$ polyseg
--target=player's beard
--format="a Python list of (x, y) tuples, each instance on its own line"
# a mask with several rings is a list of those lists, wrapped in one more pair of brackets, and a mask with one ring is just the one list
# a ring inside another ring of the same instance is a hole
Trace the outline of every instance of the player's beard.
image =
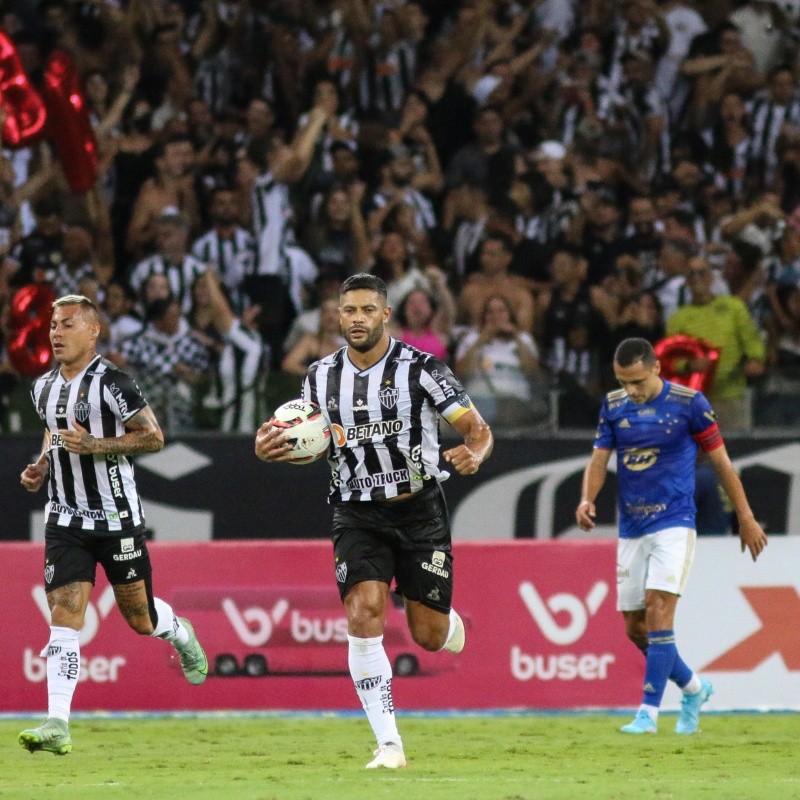
[(349, 347), (360, 353), (365, 353), (370, 351), (378, 342), (383, 334), (384, 330), (383, 325), (379, 325), (375, 328), (370, 330), (366, 339), (360, 342), (354, 342), (349, 331), (343, 330), (343, 335)]

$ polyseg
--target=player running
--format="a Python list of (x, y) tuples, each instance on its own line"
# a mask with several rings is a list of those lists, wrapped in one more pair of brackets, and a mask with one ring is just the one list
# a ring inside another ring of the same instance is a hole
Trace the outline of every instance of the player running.
[(150, 562), (144, 530), (144, 519), (128, 455), (160, 451), (164, 437), (153, 413), (133, 380), (94, 352), (101, 325), (95, 305), (83, 295), (68, 295), (55, 301), (49, 335), (57, 367), (33, 382), (32, 401), (46, 428), (42, 455), (20, 474), (24, 489), (36, 493), (48, 477), (49, 501), (46, 510), (44, 578), (51, 618), (49, 642), (41, 654), (47, 660), (48, 718), (41, 726), (20, 732), (19, 743), (32, 753), (40, 750), (62, 755), (72, 751), (69, 723), (71, 704), (80, 673), (79, 639), (98, 563), (102, 565), (114, 592), (117, 605), (130, 627), (139, 634), (163, 638), (176, 648), (186, 680), (198, 686), (207, 676), (207, 659), (188, 620), (177, 618), (169, 604), (153, 595)]
[[(452, 606), (453, 563), (449, 517), (440, 485), (450, 474), (439, 467), (438, 414), (445, 418), (464, 438), (464, 443), (444, 451), (443, 458), (461, 475), (474, 475), (492, 451), (493, 434), (445, 363), (389, 336), (386, 326), (391, 313), (383, 280), (361, 272), (346, 279), (340, 290), (340, 323), (347, 346), (311, 365), (304, 383), (303, 398), (319, 404), (334, 435), (330, 497), (334, 506), (333, 535), (335, 576), (348, 619), (349, 670), (379, 747), (366, 768), (399, 768), (407, 765), (396, 723), (392, 693), (392, 669), (382, 642), (392, 580), (405, 601), (407, 619), (414, 642), (429, 651), (461, 652), (466, 638), (463, 622)], [(261, 460), (284, 462), (291, 447), (283, 430), (265, 424), (258, 431), (255, 450)]]

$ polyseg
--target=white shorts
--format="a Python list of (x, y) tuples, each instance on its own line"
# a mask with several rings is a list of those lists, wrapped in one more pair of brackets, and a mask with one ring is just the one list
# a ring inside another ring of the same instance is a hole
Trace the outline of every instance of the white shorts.
[(680, 595), (684, 590), (694, 555), (696, 539), (696, 530), (685, 527), (672, 527), (636, 538), (618, 540), (617, 559), (617, 610), (622, 611), (633, 611), (645, 608), (645, 590), (658, 590)]

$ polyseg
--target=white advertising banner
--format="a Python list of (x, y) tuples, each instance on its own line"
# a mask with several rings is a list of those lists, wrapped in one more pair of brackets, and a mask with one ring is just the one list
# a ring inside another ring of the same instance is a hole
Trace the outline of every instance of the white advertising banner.
[[(685, 594), (679, 603), (675, 627), (678, 646), (684, 661), (711, 681), (715, 692), (706, 707), (710, 710), (743, 709), (800, 709), (800, 537), (773, 537), (755, 565), (749, 555), (740, 552), (737, 540), (731, 537), (699, 539), (694, 562)], [(665, 707), (678, 707), (679, 693), (671, 686), (665, 696)]]

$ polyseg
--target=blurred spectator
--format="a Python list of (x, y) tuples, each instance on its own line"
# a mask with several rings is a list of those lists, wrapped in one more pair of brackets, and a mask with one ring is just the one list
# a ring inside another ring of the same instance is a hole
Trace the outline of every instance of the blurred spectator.
[(455, 301), (447, 285), (444, 273), (436, 267), (429, 267), (426, 271), (432, 290), (414, 289), (408, 293), (397, 308), (393, 318), (395, 324), (392, 333), (396, 338), (433, 355), (446, 363), (450, 362), (450, 349), (451, 337), (456, 314)]
[(587, 281), (591, 284), (597, 284), (614, 272), (617, 257), (624, 251), (623, 234), (620, 223), (620, 213), (617, 196), (607, 187), (601, 186), (584, 192), (580, 200), (582, 212), (572, 221), (569, 239), (579, 245), (588, 263)]
[(192, 288), (196, 279), (206, 270), (206, 266), (188, 251), (190, 220), (176, 209), (164, 209), (155, 222), (154, 226), (157, 249), (155, 254), (137, 263), (130, 276), (129, 283), (142, 300), (142, 290), (150, 275), (163, 274), (167, 278), (172, 294), (180, 304), (183, 313), (188, 313), (192, 304)]
[(454, 371), (462, 380), (469, 395), (487, 422), (501, 429), (515, 429), (547, 420), (548, 411), (546, 394), (541, 383), (536, 380), (540, 375), (539, 353), (532, 336), (516, 325), (511, 304), (503, 295), (492, 295), (485, 300), (478, 325), (466, 332), (459, 342), (454, 361)]
[(240, 312), (245, 305), (242, 286), (245, 276), (252, 271), (255, 254), (255, 242), (249, 231), (237, 224), (239, 211), (236, 194), (230, 187), (220, 186), (211, 190), (209, 213), (211, 227), (191, 245), (192, 255), (203, 264), (212, 267), (219, 276), (228, 293), (234, 308)]
[(515, 321), (521, 331), (532, 333), (534, 321), (534, 310), (533, 299), (524, 278), (509, 273), (512, 256), (512, 246), (507, 237), (499, 234), (488, 234), (480, 244), (479, 255), (480, 270), (471, 275), (459, 298), (459, 316), (461, 320), (476, 328), (480, 326), (487, 300), (492, 296), (499, 295), (505, 298), (511, 308), (515, 309)]
[[(642, 50), (628, 50), (622, 56), (620, 81), (611, 84), (611, 88), (599, 100), (598, 115), (608, 131), (623, 138), (628, 146), (629, 164), (639, 176), (651, 180), (670, 171), (670, 141), (667, 110), (661, 97), (653, 84), (655, 68), (652, 54)], [(629, 7), (637, 7), (643, 0), (630, 0)]]
[(147, 325), (142, 331), (122, 343), (120, 364), (135, 374), (138, 383), (164, 429), (174, 434), (196, 429), (195, 408), (195, 394), (202, 382), (207, 379), (209, 356), (205, 347), (192, 335), (189, 323), (181, 312), (181, 306), (177, 299), (171, 297), (154, 301), (147, 307)]
[(718, 118), (714, 126), (701, 132), (704, 151), (701, 155), (702, 161), (708, 172), (712, 174), (715, 185), (737, 201), (743, 198), (757, 185), (759, 175), (756, 175), (757, 155), (746, 118), (746, 108), (742, 97), (734, 92), (726, 92), (720, 102)]
[(768, 362), (772, 368), (763, 388), (757, 408), (757, 418), (760, 424), (771, 426), (790, 426), (800, 424), (800, 287), (794, 284), (785, 284), (772, 288), (770, 295), (773, 313), (769, 323), (767, 353)]
[(339, 321), (338, 298), (330, 298), (323, 301), (320, 307), (319, 326), (316, 332), (303, 334), (299, 340), (285, 355), (282, 362), (282, 369), (287, 373), (301, 377), (305, 376), (310, 365), (314, 362), (342, 348), (346, 343), (342, 336)]
[(450, 187), (466, 180), (480, 183), (484, 188), (490, 202), (504, 197), (509, 190), (513, 177), (516, 148), (507, 143), (502, 116), (497, 109), (487, 106), (477, 111), (473, 127), (475, 141), (464, 146), (455, 153), (446, 170), (446, 179)]
[(118, 354), (124, 341), (142, 330), (143, 324), (134, 311), (136, 296), (132, 289), (125, 283), (118, 281), (113, 281), (106, 287), (104, 301), (102, 305), (101, 334), (99, 344), (104, 353)]
[(479, 268), (477, 256), (490, 212), (485, 190), (482, 185), (467, 180), (463, 180), (455, 185), (447, 192), (444, 203), (443, 220), (444, 231), (449, 234), (452, 242), (450, 257), (455, 278), (459, 285), (471, 273)]
[(146, 180), (142, 185), (134, 204), (127, 232), (127, 249), (132, 255), (140, 257), (157, 242), (158, 224), (165, 212), (180, 212), (188, 231), (197, 228), (199, 221), (199, 210), (193, 177), (194, 151), (192, 142), (188, 135), (176, 134), (157, 146), (155, 153), (155, 176)]
[(656, 209), (651, 197), (639, 195), (631, 198), (628, 203), (627, 225), (622, 245), (624, 252), (634, 257), (642, 270), (645, 282), (651, 282), (657, 268), (656, 263), (663, 236), (663, 223), (658, 219)]
[(190, 320), (196, 338), (204, 344), (210, 355), (210, 386), (201, 403), (202, 410), (211, 417), (206, 423), (224, 432), (252, 433), (264, 418), (263, 398), (270, 358), (258, 330), (257, 318), (262, 310), (257, 306), (248, 307), (239, 318), (232, 310), (216, 272), (209, 270), (195, 282), (194, 303)]
[(414, 214), (414, 225), (418, 232), (425, 233), (436, 225), (436, 218), (431, 201), (412, 184), (417, 170), (410, 151), (404, 144), (396, 144), (391, 147), (389, 163), (381, 170), (381, 181), (370, 200), (370, 205), (373, 210), (368, 214), (367, 225), (371, 234), (375, 234), (384, 229), (384, 223), (390, 213), (402, 204), (410, 206)]
[(757, 69), (764, 76), (775, 68), (783, 59), (789, 42), (788, 33), (788, 22), (778, 3), (767, 0), (748, 0), (732, 13), (728, 19), (740, 30), (742, 44), (754, 55)]
[(408, 293), (416, 288), (430, 289), (429, 281), (425, 274), (411, 257), (406, 241), (400, 233), (394, 232), (388, 232), (381, 237), (377, 245), (374, 261), (370, 271), (386, 282), (388, 295), (387, 299), (389, 307), (397, 308)]
[(61, 244), (62, 262), (57, 266), (52, 283), (57, 298), (70, 294), (80, 294), (79, 285), (82, 279), (94, 273), (93, 237), (91, 232), (85, 225), (71, 224), (64, 227)]
[(11, 286), (18, 287), (34, 282), (50, 281), (54, 280), (56, 268), (62, 262), (63, 222), (60, 203), (52, 196), (48, 195), (33, 203), (32, 207), (36, 223), (35, 229), (13, 246), (5, 261), (5, 266)]
[(429, 99), (422, 91), (415, 90), (408, 93), (405, 100), (399, 125), (388, 133), (393, 146), (402, 145), (408, 149), (415, 168), (411, 183), (414, 188), (424, 193), (437, 193), (443, 188), (444, 180), (438, 154), (432, 137), (426, 125), (429, 111)]
[[(713, 405), (721, 427), (728, 430), (748, 430), (751, 426), (751, 409), (746, 380), (760, 377), (764, 372), (766, 352), (760, 333), (746, 306), (739, 298), (728, 296), (715, 297), (712, 291), (713, 276), (711, 267), (705, 258), (697, 257), (688, 262), (687, 281), (691, 288), (692, 303), (678, 309), (667, 321), (667, 335), (684, 334), (703, 340), (719, 350), (719, 357), (711, 387), (706, 393)], [(690, 371), (704, 371), (710, 367), (707, 359), (698, 358), (690, 360), (686, 368)]]
[(758, 95), (751, 101), (749, 110), (752, 132), (752, 156), (757, 160), (760, 171), (760, 185), (771, 187), (776, 179), (779, 156), (777, 148), (778, 139), (786, 125), (800, 125), (800, 99), (792, 70), (789, 66), (783, 65), (773, 68), (769, 74), (766, 92)]
[(318, 219), (306, 225), (303, 241), (305, 247), (321, 270), (342, 281), (350, 274), (366, 269), (371, 257), (370, 243), (366, 231), (366, 225), (361, 212), (361, 197), (364, 187), (354, 183), (350, 188), (334, 184), (323, 197)]

